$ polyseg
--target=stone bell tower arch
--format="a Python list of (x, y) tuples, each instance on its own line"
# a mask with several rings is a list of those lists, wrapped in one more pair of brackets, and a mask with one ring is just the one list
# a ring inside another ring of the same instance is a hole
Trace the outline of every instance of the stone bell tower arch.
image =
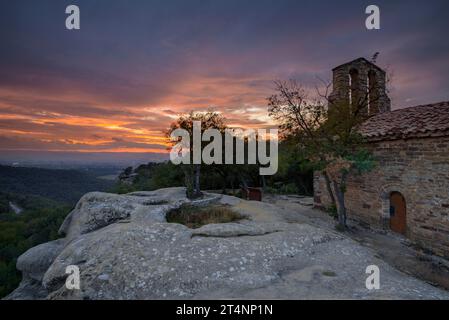
[(340, 65), (333, 69), (333, 91), (329, 97), (330, 109), (332, 104), (343, 103), (347, 104), (351, 108), (357, 106), (363, 106), (362, 113), (370, 116), (378, 113), (391, 111), (391, 102), (386, 91), (386, 72), (373, 63), (363, 58), (359, 58), (350, 62)]

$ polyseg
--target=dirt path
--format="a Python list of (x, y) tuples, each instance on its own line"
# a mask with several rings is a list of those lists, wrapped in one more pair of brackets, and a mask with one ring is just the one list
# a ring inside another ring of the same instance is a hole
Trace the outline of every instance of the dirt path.
[(9, 202), (10, 209), (11, 208), (14, 212), (15, 214), (20, 215), (22, 212), (24, 210), (17, 205), (12, 202)]

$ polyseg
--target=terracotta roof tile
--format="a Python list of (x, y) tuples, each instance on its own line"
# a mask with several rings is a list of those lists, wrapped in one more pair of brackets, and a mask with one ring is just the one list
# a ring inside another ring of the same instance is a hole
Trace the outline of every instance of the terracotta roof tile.
[(400, 109), (375, 115), (367, 120), (361, 125), (360, 132), (370, 141), (402, 139), (420, 137), (443, 136), (449, 136), (449, 101), (417, 106)]

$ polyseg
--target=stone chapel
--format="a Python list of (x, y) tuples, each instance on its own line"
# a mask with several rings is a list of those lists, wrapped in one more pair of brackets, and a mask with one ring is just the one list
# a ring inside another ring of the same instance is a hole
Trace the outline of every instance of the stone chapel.
[[(377, 88), (370, 95), (377, 96), (365, 107), (368, 118), (360, 128), (360, 132), (366, 139), (369, 148), (377, 160), (377, 166), (370, 172), (349, 178), (345, 195), (348, 218), (376, 229), (386, 229), (404, 236), (420, 246), (438, 255), (449, 257), (449, 101), (416, 106), (391, 110), (391, 103), (386, 91), (386, 72), (362, 57), (333, 69), (333, 91), (330, 97), (331, 101), (342, 99), (353, 99), (356, 92), (367, 92), (370, 86)], [(331, 203), (322, 175), (314, 173), (314, 203), (316, 207), (328, 207)]]

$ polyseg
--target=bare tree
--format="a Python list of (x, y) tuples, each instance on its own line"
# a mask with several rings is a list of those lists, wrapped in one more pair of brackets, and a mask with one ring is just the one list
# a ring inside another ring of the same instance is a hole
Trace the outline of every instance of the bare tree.
[[(346, 217), (345, 194), (348, 177), (352, 174), (358, 174), (364, 171), (371, 170), (375, 163), (371, 155), (365, 147), (364, 140), (357, 130), (360, 124), (370, 116), (366, 109), (370, 98), (373, 103), (373, 96), (368, 89), (366, 92), (358, 92), (351, 101), (340, 100), (332, 101), (329, 97), (329, 89), (332, 83), (324, 83), (324, 90), (315, 90), (313, 97), (309, 97), (306, 90), (294, 80), (288, 81), (275, 81), (275, 87), (276, 93), (268, 98), (268, 110), (271, 117), (278, 122), (284, 138), (288, 137), (296, 139), (297, 146), (305, 156), (315, 164), (315, 169), (321, 171), (324, 177), (327, 190), (333, 204), (337, 208), (339, 227), (346, 228)], [(369, 88), (373, 90), (378, 88)]]

